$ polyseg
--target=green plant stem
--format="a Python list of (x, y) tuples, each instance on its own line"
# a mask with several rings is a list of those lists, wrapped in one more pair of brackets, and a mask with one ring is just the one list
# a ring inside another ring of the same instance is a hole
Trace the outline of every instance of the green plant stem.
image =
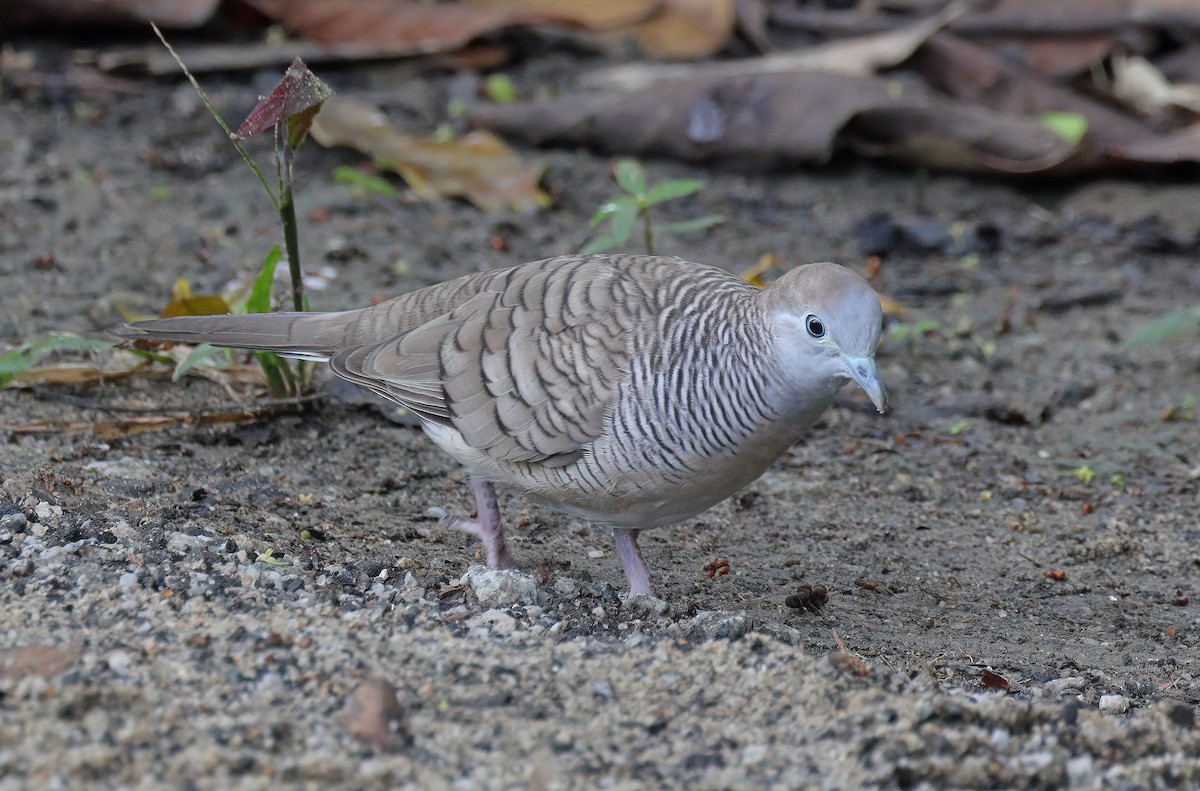
[(306, 310), (298, 238), (298, 225), (295, 209), (292, 186), (292, 158), (293, 152), (286, 139), (287, 129), (286, 124), (276, 124), (276, 159), (280, 191), (279, 214), (283, 228), (285, 249), (291, 279), (293, 310), (300, 312)]
[(284, 240), (292, 286), (292, 294), (293, 310), (298, 311), (306, 310), (303, 288), (302, 273), (299, 259), (298, 230), (292, 191), (289, 189), (284, 195), (279, 212), (284, 232)]
[(647, 207), (643, 207), (640, 213), (643, 221), (643, 230), (644, 240), (648, 255), (654, 255), (653, 246), (652, 225)]

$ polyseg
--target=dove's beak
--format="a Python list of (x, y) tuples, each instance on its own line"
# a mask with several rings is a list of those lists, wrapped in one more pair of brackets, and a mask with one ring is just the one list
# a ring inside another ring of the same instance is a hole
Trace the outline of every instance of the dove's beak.
[(846, 357), (845, 361), (848, 376), (862, 388), (881, 415), (886, 410), (886, 397), (882, 386), (878, 378), (876, 363), (872, 357), (858, 358), (852, 358)]

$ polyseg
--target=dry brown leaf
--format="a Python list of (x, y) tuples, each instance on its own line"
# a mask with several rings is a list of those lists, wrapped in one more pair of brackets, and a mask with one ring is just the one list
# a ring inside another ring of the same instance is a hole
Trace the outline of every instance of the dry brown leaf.
[(472, 120), (506, 135), (541, 143), (587, 144), (618, 153), (664, 155), (686, 160), (774, 166), (780, 163), (824, 163), (839, 146), (962, 170), (1009, 173), (1040, 172), (1066, 163), (1077, 149), (1035, 119), (1010, 117), (934, 95), (921, 86), (898, 81), (816, 72), (762, 74), (729, 78), (661, 81), (639, 92), (615, 92), (571, 96), (563, 100), (480, 106), (471, 113)]
[(583, 82), (589, 88), (640, 90), (655, 82), (671, 79), (718, 79), (742, 75), (815, 71), (862, 76), (868, 76), (906, 60), (931, 36), (961, 13), (961, 6), (952, 3), (943, 13), (898, 30), (837, 40), (802, 49), (752, 58), (685, 65), (642, 63), (618, 66), (598, 71), (586, 76)]
[(628, 33), (645, 56), (670, 60), (689, 60), (707, 57), (721, 51), (732, 36), (736, 22), (736, 0), (665, 0), (659, 12), (632, 28)]
[(1153, 164), (1200, 163), (1200, 122), (1168, 135), (1156, 136), (1127, 144), (1110, 148), (1107, 153), (1111, 157), (1119, 161)]
[(1045, 112), (1074, 112), (1087, 119), (1089, 136), (1104, 144), (1124, 144), (1149, 137), (1153, 132), (1147, 125), (1100, 102), (1078, 93), (1008, 60), (985, 48), (945, 32), (940, 32), (931, 37), (914, 56), (911, 63), (930, 85), (954, 97), (980, 103), (992, 110), (1017, 116), (1030, 116)]
[(279, 23), (296, 37), (329, 44), (354, 43), (386, 48), (396, 53), (434, 53), (456, 49), (485, 34), (510, 26), (564, 21), (551, 11), (497, 3), (487, 7), (476, 7), (455, 3), (429, 3), (410, 0), (243, 0), (248, 4)]
[(1200, 84), (1172, 84), (1157, 67), (1145, 59), (1137, 56), (1117, 56), (1112, 61), (1112, 93), (1117, 99), (1149, 118), (1159, 116), (1171, 108), (1185, 109), (1193, 113), (1200, 112)]
[[(42, 419), (20, 423), (0, 424), (0, 430), (15, 434), (78, 434), (87, 433), (97, 438), (106, 440), (123, 438), (178, 425), (202, 426), (235, 423), (257, 420), (273, 409), (251, 409), (236, 409), (199, 414), (187, 412), (166, 412), (154, 414), (127, 415), (90, 422), (74, 420)], [(294, 405), (288, 404), (282, 409), (294, 409)]]
[(628, 26), (645, 20), (661, 8), (664, 0), (560, 0), (466, 0), (467, 5), (478, 8), (505, 9), (511, 12), (519, 10), (532, 14), (539, 14), (563, 24), (570, 24), (597, 31), (607, 30)]
[(404, 134), (390, 126), (382, 112), (374, 106), (355, 98), (334, 96), (324, 106), (316, 118), (312, 130), (313, 137), (323, 146), (349, 146), (369, 156), (379, 165), (399, 173), (418, 196), (431, 201), (444, 196), (461, 196), (487, 211), (547, 205), (548, 198), (538, 187), (543, 168), (527, 166), (500, 138), (486, 132), (473, 132), (463, 137), (445, 141), (418, 138)]
[(78, 24), (148, 22), (152, 21), (164, 27), (196, 27), (210, 19), (220, 0), (22, 0), (0, 4), (0, 21), (6, 25), (51, 23), (59, 26)]
[(100, 363), (96, 362), (79, 362), (59, 363), (36, 367), (15, 374), (6, 386), (14, 388), (26, 388), (47, 385), (61, 385), (81, 387), (93, 386), (105, 381), (110, 381), (134, 375), (146, 369), (151, 364), (145, 358), (126, 353), (112, 356)]
[(1089, 35), (1065, 35), (1026, 37), (988, 37), (976, 39), (976, 43), (996, 53), (1003, 53), (1006, 60), (1019, 60), (1030, 69), (1053, 79), (1068, 80), (1101, 64), (1121, 42), (1114, 33), (1096, 33)]

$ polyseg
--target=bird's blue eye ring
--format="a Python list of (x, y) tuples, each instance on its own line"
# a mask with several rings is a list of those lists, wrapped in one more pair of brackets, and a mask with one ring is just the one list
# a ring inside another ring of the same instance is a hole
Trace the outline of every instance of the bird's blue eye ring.
[(805, 324), (807, 331), (813, 338), (818, 339), (822, 338), (826, 335), (826, 330), (822, 321), (816, 315), (809, 315), (806, 319)]

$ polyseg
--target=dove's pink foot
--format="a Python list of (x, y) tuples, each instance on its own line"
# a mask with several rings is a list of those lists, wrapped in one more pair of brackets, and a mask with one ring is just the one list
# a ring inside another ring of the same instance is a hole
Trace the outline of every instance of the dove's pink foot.
[(472, 519), (442, 514), (442, 523), (445, 527), (475, 535), (482, 542), (488, 567), (494, 569), (515, 568), (506, 546), (498, 503), (493, 482), (487, 479), (471, 478), (470, 483), (476, 502), (476, 517)]
[(614, 528), (613, 533), (615, 546), (629, 584), (631, 594), (643, 593), (648, 595), (652, 594), (649, 573), (637, 542), (637, 530)]

